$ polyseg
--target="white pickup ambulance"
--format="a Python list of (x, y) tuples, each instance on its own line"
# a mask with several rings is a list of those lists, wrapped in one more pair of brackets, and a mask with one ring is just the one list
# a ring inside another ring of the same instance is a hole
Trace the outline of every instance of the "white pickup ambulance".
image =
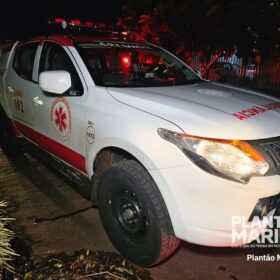
[[(208, 246), (232, 246), (232, 216), (244, 217), (249, 225), (255, 215), (261, 218), (274, 209), (280, 211), (280, 100), (261, 93), (203, 80), (183, 62), (167, 51), (152, 44), (135, 42), (120, 38), (116, 33), (96, 32), (91, 36), (72, 35), (47, 35), (16, 43), (11, 47), (2, 50), (0, 75), (0, 143), (3, 150), (8, 156), (17, 156), (32, 147), (50, 159), (48, 163), (56, 166), (65, 174), (71, 176), (82, 184), (91, 186), (91, 199), (93, 204), (98, 206), (101, 219), (105, 229), (113, 244), (125, 257), (142, 266), (151, 266), (160, 262), (173, 253), (181, 240)], [(238, 245), (246, 242), (239, 240)]]

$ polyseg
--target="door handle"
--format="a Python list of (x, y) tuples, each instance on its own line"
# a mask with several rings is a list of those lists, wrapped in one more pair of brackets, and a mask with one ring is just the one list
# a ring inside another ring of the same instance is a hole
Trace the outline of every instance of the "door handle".
[(14, 93), (16, 91), (12, 88), (14, 87), (8, 86), (7, 89), (8, 89), (8, 93)]
[(41, 105), (42, 107), (43, 103), (43, 102), (38, 96), (33, 98), (33, 103), (36, 105)]

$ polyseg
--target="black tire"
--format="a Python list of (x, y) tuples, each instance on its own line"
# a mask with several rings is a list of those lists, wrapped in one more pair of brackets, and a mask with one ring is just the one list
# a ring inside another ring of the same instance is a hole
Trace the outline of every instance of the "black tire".
[(119, 252), (128, 259), (138, 265), (145, 267), (150, 267), (162, 261), (172, 254), (178, 246), (180, 242), (175, 236), (169, 215), (166, 206), (160, 193), (152, 178), (148, 173), (140, 164), (133, 160), (127, 160), (114, 165), (103, 174), (101, 178), (98, 190), (98, 204), (100, 217), (104, 227), (110, 239)]
[(22, 146), (20, 139), (16, 136), (13, 130), (11, 120), (7, 118), (2, 109), (0, 107), (0, 145), (4, 153), (8, 156), (12, 158), (18, 157), (18, 156), (22, 155), (23, 151)]

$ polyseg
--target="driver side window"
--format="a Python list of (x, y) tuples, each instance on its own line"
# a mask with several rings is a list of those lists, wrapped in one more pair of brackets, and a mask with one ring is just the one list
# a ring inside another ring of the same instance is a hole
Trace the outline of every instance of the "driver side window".
[(83, 93), (83, 87), (77, 71), (70, 58), (63, 48), (55, 43), (49, 42), (44, 44), (41, 56), (39, 70), (39, 74), (44, 71), (63, 70), (69, 72), (71, 77), (71, 85), (70, 89), (66, 93), (67, 95), (74, 96), (81, 96)]

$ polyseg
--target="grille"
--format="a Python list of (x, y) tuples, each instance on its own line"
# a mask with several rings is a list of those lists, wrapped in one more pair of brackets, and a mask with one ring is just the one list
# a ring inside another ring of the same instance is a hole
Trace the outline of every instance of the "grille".
[(262, 144), (261, 145), (266, 153), (270, 158), (273, 162), (275, 166), (276, 169), (279, 169), (280, 167), (280, 141), (276, 141), (278, 142)]
[[(276, 209), (276, 213), (275, 211), (274, 216), (279, 216), (280, 214), (280, 194), (278, 194), (276, 195), (259, 199), (249, 219), (249, 222), (251, 222), (256, 216), (260, 218), (261, 219), (265, 216), (271, 211), (275, 209)], [(265, 212), (264, 210), (265, 208)]]

